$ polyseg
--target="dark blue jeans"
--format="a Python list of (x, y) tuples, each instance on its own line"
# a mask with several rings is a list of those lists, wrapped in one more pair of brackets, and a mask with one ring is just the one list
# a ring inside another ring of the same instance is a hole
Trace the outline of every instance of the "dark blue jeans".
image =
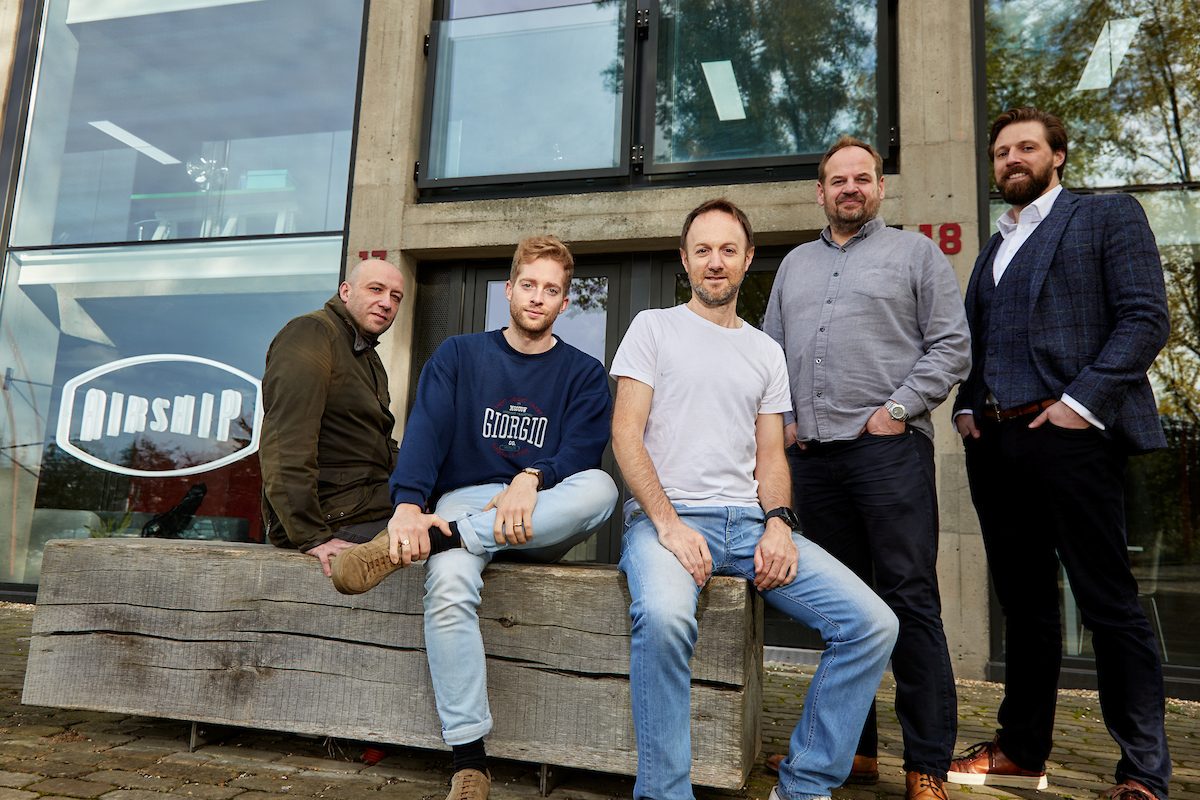
[[(864, 435), (852, 441), (808, 444), (804, 450), (792, 446), (788, 451), (792, 474), (794, 501), (805, 535), (848, 566), (878, 593), (900, 620), (899, 637), (891, 660), (896, 684), (896, 708), (904, 739), (904, 768), (945, 778), (957, 735), (957, 702), (953, 675), (941, 618), (941, 606), (936, 570), (938, 523), (932, 441), (911, 427), (898, 436)], [(857, 753), (875, 757), (877, 740), (874, 710), (866, 720)]]
[(966, 441), (966, 463), (973, 500), (979, 516), (993, 583), (1005, 617), (1006, 693), (998, 714), (1000, 747), (1014, 762), (1028, 769), (1041, 769), (1050, 754), (1062, 647), (1058, 581), (1060, 564), (1066, 573), (1084, 624), (1092, 632), (1101, 709), (1108, 730), (1121, 749), (1115, 779), (1135, 778), (1161, 798), (1166, 798), (1171, 767), (1164, 724), (1164, 689), (1158, 645), (1137, 597), (1137, 585), (1130, 569), (1126, 538), (1123, 484), (1126, 455), (1109, 436), (1095, 429), (1069, 430), (1049, 425), (1029, 430), (1029, 417), (1002, 422), (981, 422), (981, 438)]

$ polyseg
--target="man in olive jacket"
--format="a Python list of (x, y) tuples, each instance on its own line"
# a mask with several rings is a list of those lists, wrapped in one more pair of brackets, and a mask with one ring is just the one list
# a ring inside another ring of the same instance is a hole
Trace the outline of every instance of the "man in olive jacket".
[(279, 547), (299, 549), (319, 559), (327, 577), (330, 573), (330, 558), (355, 544), (368, 541), (386, 527), (394, 509), (387, 486), (397, 453), (386, 371), (375, 349), (379, 336), (393, 324), (405, 289), (400, 269), (385, 261), (372, 259), (357, 263), (324, 308), (291, 320), (277, 335), (268, 349), (263, 380), (264, 417), (260, 453), (263, 488), (263, 515), (269, 541)]

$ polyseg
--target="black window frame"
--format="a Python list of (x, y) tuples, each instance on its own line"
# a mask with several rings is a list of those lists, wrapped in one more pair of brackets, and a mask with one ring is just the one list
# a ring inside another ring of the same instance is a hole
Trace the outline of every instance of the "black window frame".
[[(451, 0), (435, 0), (432, 20), (425, 47), (427, 64), (419, 156), (412, 173), (420, 202), (551, 195), (587, 191), (611, 191), (652, 188), (674, 185), (686, 186), (814, 179), (822, 153), (816, 153), (654, 164), (651, 150), (655, 137), (655, 110), (660, 0), (626, 0), (624, 42), (625, 51), (619, 166), (569, 171), (549, 171), (449, 178), (429, 178), (427, 168), (432, 144), (439, 47), (438, 27), (447, 20)], [(883, 157), (885, 172), (893, 173), (899, 170), (900, 131), (898, 122), (897, 11), (899, 0), (876, 0), (878, 21), (876, 75), (877, 136), (874, 144)]]

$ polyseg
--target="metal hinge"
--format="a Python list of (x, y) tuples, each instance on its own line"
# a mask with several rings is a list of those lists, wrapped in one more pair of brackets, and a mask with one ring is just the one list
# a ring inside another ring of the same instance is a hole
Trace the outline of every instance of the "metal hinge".
[(414, 163), (413, 178), (414, 182), (419, 181), (420, 168), (421, 164), (419, 160)]
[(637, 10), (635, 20), (635, 26), (639, 39), (648, 39), (650, 23), (650, 10)]
[(431, 38), (430, 34), (425, 34), (423, 41), (423, 51), (425, 56), (428, 56), (430, 51), (431, 45)]
[(645, 146), (640, 144), (631, 146), (630, 159), (631, 165), (639, 169), (644, 164), (645, 156)]
[(898, 126), (891, 126), (889, 132), (889, 144), (892, 146), (897, 146), (899, 143), (899, 131)]

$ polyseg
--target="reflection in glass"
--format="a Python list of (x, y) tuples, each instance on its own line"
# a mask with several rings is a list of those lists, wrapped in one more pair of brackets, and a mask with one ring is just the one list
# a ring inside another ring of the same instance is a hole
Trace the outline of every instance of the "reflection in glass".
[(11, 241), (12, 246), (63, 245), (342, 230), (344, 216), (363, 13), (362, 0), (257, 0), (253, 2), (194, 3), (184, 10), (148, 14), (150, 4), (88, 3), (52, 0), (47, 4), (36, 84)]
[(1196, 23), (1196, 0), (1097, 0), (1047, 3), (1042, 0), (987, 0), (985, 16), (988, 107), (991, 118), (1013, 106), (1034, 105), (1062, 116), (1070, 134), (1070, 152), (1064, 177), (1067, 185), (1093, 187), (1197, 181), (1197, 161), (1200, 157), (1200, 130), (1194, 121), (1200, 110), (1200, 27)]
[(877, 140), (877, 45), (878, 11), (876, 0), (825, 0), (800, 3), (793, 0), (665, 0), (660, 5), (653, 163), (670, 163), (822, 153), (840, 134), (849, 133), (870, 141)]
[(623, 32), (625, 3), (601, 2), (535, 3), (554, 7), (511, 13), (493, 13), (441, 22), (437, 26), (438, 45), (427, 176), (434, 179), (610, 168), (620, 165), (620, 128), (623, 90)]
[[(608, 277), (581, 277), (577, 276), (572, 279), (569, 295), (570, 303), (554, 323), (554, 333), (567, 343), (605, 363), (606, 336), (608, 320)], [(487, 287), (487, 300), (485, 330), (493, 330), (508, 326), (510, 320), (509, 303), (505, 296), (505, 281), (489, 281)]]
[[(143, 535), (143, 531), (180, 537), (261, 540), (257, 457), (241, 457), (254, 436), (256, 391), (238, 372), (260, 378), (268, 343), (288, 319), (321, 306), (336, 286), (342, 246), (341, 237), (320, 238), (35, 251), (10, 254), (5, 270), (0, 351), (10, 354), (0, 417), (0, 504), (5, 518), (0, 527), (0, 582), (36, 582), (43, 544), (51, 538)], [(183, 504), (171, 522), (148, 523)], [(205, 468), (224, 458), (225, 466)]]

